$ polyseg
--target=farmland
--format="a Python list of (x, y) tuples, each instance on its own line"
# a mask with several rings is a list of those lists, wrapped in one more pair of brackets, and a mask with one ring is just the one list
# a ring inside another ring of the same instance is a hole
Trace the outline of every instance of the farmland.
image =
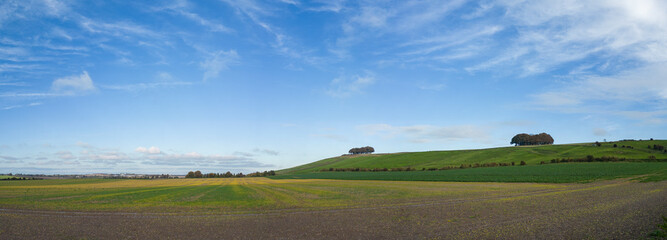
[(255, 211), (320, 209), (330, 209), (345, 208), (349, 206), (361, 207), (369, 205), (375, 206), (390, 205), (397, 202), (437, 199), (444, 197), (467, 196), (472, 197), (490, 194), (502, 194), (560, 188), (556, 185), (527, 184), (521, 185), (510, 185), (496, 189), (483, 184), (448, 185), (440, 183), (420, 183), (419, 187), (409, 182), (351, 181), (328, 180), (275, 180), (264, 178), (235, 178), (231, 179), (176, 179), (154, 180), (82, 180), (76, 179), (64, 180), (19, 181), (0, 184), (0, 208), (70, 211), (150, 212), (174, 212), (229, 213)]
[(667, 212), (667, 181), (642, 183), (627, 179), (606, 180), (587, 183), (490, 183), (320, 180), (316, 179), (287, 179), (243, 178), (239, 179), (88, 180), (75, 179), (67, 180), (7, 181), (0, 183), (0, 238), (154, 238), (161, 236), (184, 238), (316, 238), (321, 235), (336, 238), (584, 238), (643, 238), (661, 222), (660, 215)]
[(457, 167), (462, 164), (505, 163), (525, 161), (528, 165), (535, 165), (543, 161), (548, 162), (553, 159), (574, 158), (585, 158), (590, 155), (597, 157), (614, 157), (637, 161), (645, 161), (653, 156), (658, 161), (667, 161), (667, 153), (650, 149), (646, 146), (653, 145), (667, 145), (667, 140), (658, 140), (648, 141), (625, 141), (601, 143), (599, 147), (591, 143), (533, 146), (507, 147), (486, 149), (418, 152), (383, 154), (369, 154), (349, 155), (330, 158), (291, 168), (278, 171), (278, 175), (311, 173), (330, 168), (384, 168), (411, 167), (419, 169), (424, 168), (439, 168), (448, 166)]
[[(79, 239), (158, 238), (162, 237), (207, 239), (214, 238), (416, 238), (421, 239), (444, 238), (468, 239), (491, 238), (558, 238), (620, 238), (625, 239), (644, 238), (660, 224), (662, 215), (667, 215), (667, 163), (664, 154), (642, 146), (649, 141), (630, 141), (615, 143), (620, 146), (581, 144), (454, 151), (346, 156), (328, 159), (281, 171), (277, 176), (236, 178), (142, 179), (60, 179), (52, 180), (0, 181), (0, 239)], [(431, 171), (320, 171), (324, 167), (348, 168), (437, 167), (489, 162), (500, 163), (524, 161), (528, 163), (522, 166), (470, 167)], [(586, 155), (625, 158), (629, 161), (609, 162), (539, 163), (556, 158), (580, 158)], [(665, 141), (651, 141), (662, 145)]]

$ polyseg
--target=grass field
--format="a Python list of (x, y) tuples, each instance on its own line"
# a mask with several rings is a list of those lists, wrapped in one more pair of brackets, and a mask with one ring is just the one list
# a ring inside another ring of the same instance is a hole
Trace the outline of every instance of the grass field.
[[(236, 212), (284, 209), (313, 209), (390, 204), (399, 201), (468, 195), (473, 196), (481, 194), (496, 194), (543, 189), (557, 188), (561, 186), (536, 184), (518, 185), (508, 185), (504, 187), (491, 187), (481, 184), (446, 185), (442, 183), (423, 183), (416, 187), (413, 183), (395, 182), (319, 180), (275, 180), (264, 178), (236, 178), (234, 179), (176, 179), (154, 180), (88, 180), (78, 179), (64, 180), (10, 181), (0, 182), (0, 208), (81, 211), (128, 211), (151, 212)], [(442, 191), (444, 186), (449, 191)]]
[(366, 172), (319, 172), (299, 174), (274, 176), (273, 179), (330, 179), (353, 180), (379, 180), (402, 181), (443, 181), (466, 182), (528, 182), (561, 183), (577, 182), (628, 177), (639, 175), (650, 175), (643, 179), (650, 181), (656, 181), (667, 180), (667, 162), (610, 162), (608, 163), (569, 163), (538, 165), (457, 169), (438, 171)]
[[(667, 161), (667, 154), (656, 150), (649, 149), (648, 145), (658, 145), (667, 146), (667, 140), (657, 140), (651, 141), (646, 140), (642, 141), (627, 141), (603, 143), (599, 148), (590, 143), (559, 145), (531, 146), (512, 147), (472, 150), (440, 151), (379, 154), (334, 157), (295, 167), (278, 171), (278, 175), (291, 174), (299, 174), (315, 172), (328, 168), (379, 168), (412, 167), (419, 169), (433, 167), (458, 166), (462, 164), (489, 163), (504, 163), (525, 161), (530, 165), (538, 164), (542, 161), (548, 162), (552, 159), (560, 158), (585, 158), (588, 154), (597, 157), (614, 157), (639, 160), (646, 160), (655, 155), (657, 160)], [(620, 146), (631, 146), (634, 148), (624, 148)], [(614, 143), (618, 147), (613, 147)]]
[(10, 178), (13, 176), (4, 175), (0, 175), (0, 179), (5, 179)]

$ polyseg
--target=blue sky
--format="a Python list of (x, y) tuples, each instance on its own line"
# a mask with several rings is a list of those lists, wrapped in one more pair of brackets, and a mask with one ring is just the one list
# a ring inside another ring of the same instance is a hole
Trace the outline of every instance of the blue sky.
[(371, 145), (379, 152), (424, 151), (508, 146), (514, 134), (549, 132), (557, 143), (567, 143), (627, 139), (665, 138), (667, 131), (667, 6), (664, 1), (417, 1), (299, 1), (105, 1), (11, 0), (0, 3), (0, 172), (43, 173), (70, 173), (119, 172), (183, 174), (190, 170), (214, 172), (280, 169), (346, 153), (350, 148)]

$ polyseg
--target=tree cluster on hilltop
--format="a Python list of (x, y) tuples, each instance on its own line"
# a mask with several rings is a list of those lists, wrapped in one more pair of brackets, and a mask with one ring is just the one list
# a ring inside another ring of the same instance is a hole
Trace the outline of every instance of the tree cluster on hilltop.
[(364, 154), (373, 153), (375, 151), (373, 147), (367, 146), (366, 147), (354, 148), (350, 149), (349, 152), (351, 154)]
[(514, 144), (515, 146), (532, 145), (538, 145), (553, 144), (554, 140), (550, 135), (546, 133), (542, 133), (533, 135), (524, 133), (523, 133), (515, 135), (511, 140), (510, 144)]

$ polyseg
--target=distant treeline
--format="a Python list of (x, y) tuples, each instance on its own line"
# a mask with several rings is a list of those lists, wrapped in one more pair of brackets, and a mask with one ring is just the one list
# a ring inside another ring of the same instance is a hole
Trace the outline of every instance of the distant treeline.
[[(510, 166), (515, 166), (515, 162), (505, 163), (497, 163), (494, 162), (490, 163), (461, 164), (460, 166), (446, 166), (438, 168), (436, 167), (422, 168), (406, 167), (384, 168), (328, 168), (320, 169), (320, 172), (374, 172), (397, 171), (431, 171), (442, 170), (459, 169), (470, 168), (487, 167)], [(522, 166), (526, 165), (525, 161), (522, 161), (518, 164)]]
[[(583, 162), (657, 162), (662, 162), (667, 161), (667, 159), (658, 159), (652, 155), (645, 159), (632, 159), (620, 158), (612, 156), (608, 156), (596, 157), (592, 155), (588, 155), (584, 158), (572, 158), (552, 159), (549, 163), (560, 163)], [(540, 164), (547, 164), (543, 160)]]
[(225, 173), (210, 173), (202, 174), (201, 171), (197, 170), (198, 171), (191, 171), (184, 177), (187, 178), (229, 178), (252, 177), (260, 177), (273, 176), (275, 175), (275, 171), (273, 170), (261, 172), (258, 171), (253, 173), (245, 174), (241, 173), (241, 172), (234, 174), (229, 171)]
[[(170, 179), (179, 178), (176, 176), (172, 176), (168, 174), (162, 174), (158, 175), (130, 175), (126, 176), (118, 175), (103, 176), (100, 178), (109, 179)], [(75, 178), (99, 178), (101, 177), (95, 176), (78, 176)]]
[(26, 177), (11, 177), (9, 178), (4, 178), (0, 179), (1, 180), (3, 181), (8, 180), (43, 180), (43, 178)]
[(514, 144), (515, 146), (532, 145), (538, 145), (553, 144), (554, 140), (550, 135), (546, 133), (542, 133), (533, 135), (524, 133), (523, 133), (515, 135), (511, 140), (510, 144)]

